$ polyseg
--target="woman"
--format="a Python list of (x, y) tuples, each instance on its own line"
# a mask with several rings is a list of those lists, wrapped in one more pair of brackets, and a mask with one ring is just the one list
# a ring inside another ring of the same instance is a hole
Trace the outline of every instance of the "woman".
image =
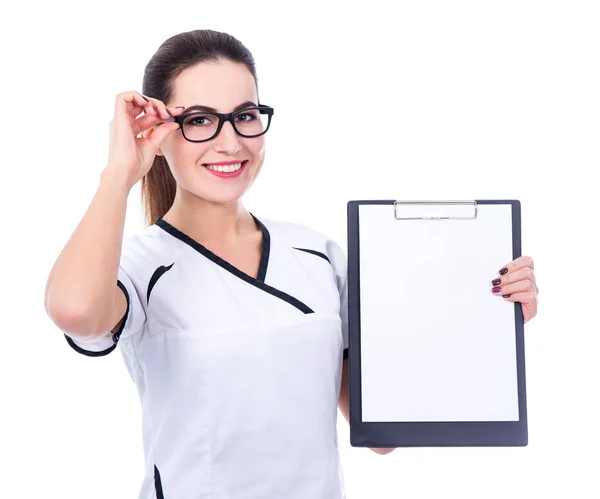
[[(233, 36), (209, 30), (196, 30), (166, 39), (146, 67), (142, 92), (122, 92), (116, 99), (108, 161), (90, 207), (52, 269), (46, 291), (46, 310), (74, 350), (89, 356), (107, 355), (119, 344), (129, 372), (138, 389), (143, 411), (143, 434), (146, 471), (139, 498), (242, 498), (331, 499), (343, 497), (343, 479), (339, 465), (336, 427), (338, 406), (348, 420), (347, 319), (346, 259), (339, 245), (327, 236), (302, 225), (254, 216), (244, 208), (241, 198), (254, 181), (264, 161), (266, 135), (274, 110), (259, 103), (255, 67), (251, 53)], [(147, 228), (122, 240), (128, 192), (141, 178)], [(517, 302), (534, 284), (531, 259), (523, 257), (510, 263), (502, 283), (516, 281), (505, 289)], [(528, 301), (533, 316), (536, 302)], [(383, 454), (393, 449), (372, 449)]]

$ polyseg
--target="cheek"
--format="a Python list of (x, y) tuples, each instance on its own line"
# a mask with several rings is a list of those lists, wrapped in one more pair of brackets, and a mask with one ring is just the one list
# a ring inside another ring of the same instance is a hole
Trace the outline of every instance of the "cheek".
[(201, 144), (195, 144), (186, 140), (181, 136), (170, 136), (163, 142), (164, 146), (163, 151), (167, 160), (171, 166), (177, 169), (189, 168), (193, 168), (203, 156), (206, 152), (206, 147), (202, 147)]
[(254, 169), (252, 173), (251, 174), (252, 179), (258, 178), (257, 177), (263, 166), (264, 160), (264, 154), (260, 154), (259, 156), (255, 156), (254, 159)]
[(247, 148), (252, 155), (255, 162), (258, 163), (262, 162), (265, 152), (265, 141), (263, 136), (254, 142), (247, 144)]
[(164, 153), (172, 173), (177, 183), (186, 186), (194, 182), (198, 175), (198, 168), (202, 167), (198, 164), (206, 153), (206, 148), (199, 148), (200, 144), (194, 144), (187, 141), (181, 137), (181, 140), (169, 137), (169, 144), (165, 148)]

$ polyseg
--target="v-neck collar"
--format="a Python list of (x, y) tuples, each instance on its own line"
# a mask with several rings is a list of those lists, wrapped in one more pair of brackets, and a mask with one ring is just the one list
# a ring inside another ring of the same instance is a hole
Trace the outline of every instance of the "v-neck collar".
[(250, 275), (243, 272), (201, 244), (166, 221), (160, 215), (156, 220), (155, 224), (176, 238), (189, 245), (219, 266), (240, 278), (252, 284), (259, 282), (264, 283), (268, 266), (270, 250), (270, 234), (267, 228), (259, 219), (249, 212), (262, 232), (261, 255), (258, 273), (256, 277)]

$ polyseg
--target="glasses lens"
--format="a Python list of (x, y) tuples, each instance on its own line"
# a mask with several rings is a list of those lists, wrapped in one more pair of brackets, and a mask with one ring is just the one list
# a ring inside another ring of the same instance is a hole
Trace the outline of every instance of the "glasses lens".
[(218, 127), (219, 119), (216, 115), (208, 113), (195, 113), (185, 118), (183, 124), (183, 132), (186, 138), (190, 140), (206, 140), (211, 138), (215, 133)]
[(254, 136), (262, 134), (267, 129), (269, 120), (269, 115), (265, 114), (261, 114), (257, 108), (248, 108), (250, 109), (243, 110), (237, 113), (234, 118), (236, 130), (242, 135), (247, 136)]

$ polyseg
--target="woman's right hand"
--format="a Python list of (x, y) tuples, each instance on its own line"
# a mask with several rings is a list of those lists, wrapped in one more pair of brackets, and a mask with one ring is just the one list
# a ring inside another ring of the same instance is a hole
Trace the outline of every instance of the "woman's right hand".
[[(115, 170), (127, 177), (131, 186), (135, 185), (150, 169), (161, 143), (170, 134), (180, 127), (176, 122), (163, 123), (159, 126), (154, 126), (165, 120), (182, 112), (184, 108), (169, 108), (170, 114), (162, 101), (153, 98), (147, 99), (135, 90), (117, 94), (115, 104), (114, 116), (110, 123), (110, 138), (108, 162), (107, 168)], [(146, 113), (140, 116), (143, 110)]]

